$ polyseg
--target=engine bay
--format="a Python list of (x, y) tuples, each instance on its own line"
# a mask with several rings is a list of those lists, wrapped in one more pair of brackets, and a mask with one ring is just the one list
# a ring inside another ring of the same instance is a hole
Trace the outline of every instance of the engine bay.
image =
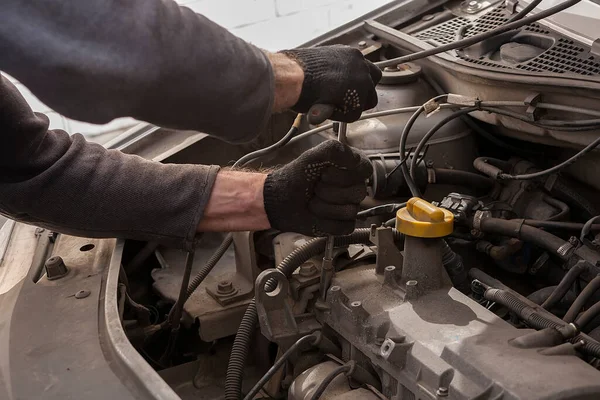
[[(126, 242), (118, 286), (119, 312), (126, 338), (182, 399), (238, 399), (281, 398), (293, 400), (342, 399), (600, 399), (600, 254), (600, 159), (595, 148), (600, 142), (600, 55), (597, 49), (545, 24), (543, 19), (493, 35), (474, 44), (411, 61), (396, 63), (397, 59), (484, 34), (518, 21), (516, 3), (474, 0), (431, 5), (426, 9), (400, 7), (314, 41), (312, 45), (341, 43), (359, 48), (367, 58), (384, 66), (377, 107), (346, 128), (347, 144), (367, 154), (374, 168), (354, 233), (330, 240), (277, 231), (204, 234), (191, 254), (150, 243)], [(285, 163), (324, 140), (337, 138), (342, 127), (335, 122), (315, 126), (291, 113), (273, 117), (271, 141), (244, 150), (215, 141), (204, 154), (191, 148), (166, 161), (208, 163), (269, 169)]]

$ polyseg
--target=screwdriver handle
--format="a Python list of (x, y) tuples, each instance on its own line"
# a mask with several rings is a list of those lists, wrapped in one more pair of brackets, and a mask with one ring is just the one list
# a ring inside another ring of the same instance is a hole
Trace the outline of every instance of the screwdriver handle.
[(317, 125), (322, 123), (333, 115), (335, 108), (333, 105), (323, 104), (316, 104), (311, 107), (307, 115), (308, 122), (313, 125)]

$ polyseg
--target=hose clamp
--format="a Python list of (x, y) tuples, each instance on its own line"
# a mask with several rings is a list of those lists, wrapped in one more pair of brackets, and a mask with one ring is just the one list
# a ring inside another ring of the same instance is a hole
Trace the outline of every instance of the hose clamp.
[(557, 249), (557, 254), (561, 256), (561, 257), (565, 257), (571, 252), (574, 247), (571, 243), (567, 242), (561, 246)]
[(479, 210), (474, 213), (473, 222), (473, 229), (479, 232), (481, 232), (481, 224), (484, 219), (489, 218), (493, 215), (492, 214), (491, 211), (485, 211)]

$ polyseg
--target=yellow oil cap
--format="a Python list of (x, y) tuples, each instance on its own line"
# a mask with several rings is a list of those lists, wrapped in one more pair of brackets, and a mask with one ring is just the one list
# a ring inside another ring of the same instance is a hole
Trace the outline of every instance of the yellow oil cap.
[(427, 238), (437, 238), (446, 236), (453, 232), (454, 215), (449, 211), (438, 207), (420, 198), (414, 197), (409, 200), (406, 207), (397, 211), (396, 218), (396, 229), (400, 232), (409, 236)]

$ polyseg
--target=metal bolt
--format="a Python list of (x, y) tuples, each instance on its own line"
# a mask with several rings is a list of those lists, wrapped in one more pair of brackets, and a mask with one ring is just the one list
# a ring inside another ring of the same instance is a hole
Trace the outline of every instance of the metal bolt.
[(386, 266), (385, 269), (385, 271), (390, 272), (391, 272), (395, 271), (396, 267), (394, 266)]
[(48, 280), (53, 280), (58, 279), (63, 277), (68, 274), (68, 269), (65, 264), (63, 260), (60, 256), (55, 256), (48, 259), (45, 263), (46, 275)]
[(331, 286), (329, 290), (332, 292), (337, 292), (341, 290), (340, 286)]
[(217, 292), (220, 294), (229, 294), (233, 292), (234, 290), (233, 285), (231, 281), (224, 280), (224, 281), (219, 282), (217, 286)]
[(364, 41), (360, 41), (358, 44), (359, 47), (366, 47), (367, 43), (367, 42), (363, 40)]
[(77, 299), (83, 299), (88, 297), (91, 293), (89, 290), (81, 290), (77, 292), (74, 297)]
[(356, 308), (361, 307), (362, 303), (361, 301), (355, 301), (351, 303), (351, 307), (355, 307)]
[(469, 2), (469, 5), (473, 7), (478, 5), (478, 2), (475, 0), (473, 0)]
[(430, 14), (426, 14), (428, 15), (424, 15), (422, 18), (423, 21), (428, 21), (433, 19), (434, 17), (434, 15)]
[(447, 387), (439, 387), (436, 393), (437, 396), (440, 397), (447, 397), (449, 391)]
[(310, 277), (314, 275), (317, 271), (317, 270), (316, 266), (312, 263), (306, 263), (302, 265), (301, 265), (299, 269), (299, 275), (303, 277)]

